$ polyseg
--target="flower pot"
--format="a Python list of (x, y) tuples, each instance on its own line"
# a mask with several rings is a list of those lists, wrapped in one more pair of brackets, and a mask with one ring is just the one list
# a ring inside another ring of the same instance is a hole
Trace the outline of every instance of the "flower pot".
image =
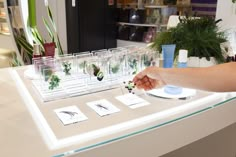
[(209, 61), (204, 57), (200, 59), (199, 57), (190, 57), (188, 58), (187, 67), (207, 67), (212, 66), (217, 64), (217, 63), (214, 57), (210, 57), (210, 61)]
[(46, 43), (43, 45), (45, 50), (45, 56), (49, 56), (54, 57), (55, 53), (55, 47), (56, 47), (54, 42), (50, 42), (52, 43)]

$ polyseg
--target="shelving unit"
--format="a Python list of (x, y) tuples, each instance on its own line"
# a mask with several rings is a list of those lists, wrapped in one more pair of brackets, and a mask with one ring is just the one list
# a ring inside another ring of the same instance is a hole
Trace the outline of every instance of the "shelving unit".
[(31, 62), (30, 58), (29, 58), (27, 53), (24, 48), (20, 46), (21, 45), (16, 43), (19, 41), (19, 38), (26, 38), (28, 42), (29, 40), (29, 34), (26, 33), (28, 28), (27, 24), (27, 20), (24, 20), (28, 18), (28, 14), (27, 15), (24, 13), (28, 13), (28, 5), (28, 1), (14, 0), (8, 1), (10, 0), (0, 0), (3, 1), (3, 2), (6, 14), (6, 18), (9, 30), (9, 35), (11, 39), (13, 53), (14, 51), (16, 55), (18, 61), (21, 65), (28, 64)]
[(139, 42), (124, 40), (119, 40), (118, 38), (117, 43), (117, 47), (123, 47), (127, 46), (132, 45), (138, 46), (145, 47), (149, 44), (144, 42)]
[[(162, 5), (154, 5), (142, 2), (140, 0), (136, 2), (138, 3), (126, 3), (127, 6), (126, 6), (122, 4), (117, 4), (118, 8), (122, 11), (121, 15), (125, 15), (125, 18), (119, 18), (119, 20), (117, 23), (119, 28), (118, 33), (118, 38), (117, 42), (118, 46), (123, 46), (130, 45), (130, 44), (143, 46), (146, 45), (151, 42), (155, 38), (156, 32), (160, 32), (161, 31), (166, 30), (168, 18), (171, 13), (171, 8), (175, 8), (176, 11), (176, 6)], [(134, 31), (138, 31), (137, 39), (131, 37), (134, 37), (136, 32)], [(136, 18), (137, 16), (138, 20), (132, 20)], [(123, 29), (127, 29), (125, 31), (121, 30)], [(129, 33), (126, 36), (125, 33)], [(123, 10), (120, 9), (123, 8)]]
[(213, 16), (213, 18), (216, 14), (216, 11), (217, 3), (211, 3), (213, 4), (207, 3), (192, 3), (191, 5), (193, 9), (194, 12), (196, 12), (198, 16)]
[(134, 26), (147, 27), (157, 27), (157, 25), (155, 24), (140, 24), (132, 23), (122, 22), (118, 22), (118, 24), (123, 25)]
[(170, 6), (166, 5), (145, 5), (144, 8), (156, 9), (167, 8)]
[(6, 10), (4, 1), (0, 0), (0, 34), (5, 36), (6, 35), (10, 35), (10, 33), (9, 26), (7, 20), (8, 22), (7, 16), (7, 12)]
[(20, 62), (21, 62), (20, 56), (18, 52), (17, 46), (16, 46), (13, 34), (10, 23), (10, 19), (8, 9), (7, 0), (0, 0), (0, 64), (1, 62), (0, 67), (6, 67), (10, 66), (10, 63), (15, 53), (17, 57)]

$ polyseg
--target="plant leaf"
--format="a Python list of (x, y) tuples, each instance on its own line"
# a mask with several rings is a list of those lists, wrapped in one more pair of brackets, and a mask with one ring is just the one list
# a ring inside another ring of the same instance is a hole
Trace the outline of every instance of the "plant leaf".
[(53, 31), (49, 25), (46, 19), (44, 17), (43, 20), (45, 26), (52, 41), (53, 42), (54, 42), (54, 38)]
[(57, 32), (56, 25), (53, 19), (52, 13), (50, 8), (51, 7), (47, 6), (47, 10), (49, 19), (53, 27), (55, 32)]

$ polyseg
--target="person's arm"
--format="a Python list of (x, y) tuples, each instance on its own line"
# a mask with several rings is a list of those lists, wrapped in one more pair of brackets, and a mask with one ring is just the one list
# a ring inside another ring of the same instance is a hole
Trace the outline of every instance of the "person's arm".
[(147, 90), (163, 85), (168, 84), (191, 88), (199, 89), (203, 90), (219, 92), (232, 91), (236, 91), (236, 63), (231, 62), (233, 63), (227, 63), (214, 66), (205, 68), (169, 68), (169, 69), (154, 67), (149, 67), (135, 76), (133, 80), (137, 87), (140, 88)]

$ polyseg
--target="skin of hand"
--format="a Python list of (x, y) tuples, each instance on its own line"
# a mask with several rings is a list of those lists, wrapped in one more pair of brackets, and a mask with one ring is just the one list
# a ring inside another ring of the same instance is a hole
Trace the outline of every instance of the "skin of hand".
[(236, 91), (236, 71), (235, 73), (236, 66), (236, 62), (231, 62), (229, 63), (219, 64), (214, 66), (202, 68), (159, 68), (154, 66), (146, 68), (146, 69), (139, 73), (134, 77), (133, 81), (136, 85), (137, 88), (146, 90), (150, 90), (154, 88), (158, 88), (164, 85), (169, 84), (189, 88), (199, 89), (202, 90), (216, 92), (229, 92)]
[(158, 87), (161, 87), (166, 84), (163, 80), (159, 74), (159, 71), (160, 69), (154, 66), (150, 66), (152, 67), (148, 67), (144, 70), (136, 75), (133, 79), (133, 81), (138, 89), (150, 90)]

